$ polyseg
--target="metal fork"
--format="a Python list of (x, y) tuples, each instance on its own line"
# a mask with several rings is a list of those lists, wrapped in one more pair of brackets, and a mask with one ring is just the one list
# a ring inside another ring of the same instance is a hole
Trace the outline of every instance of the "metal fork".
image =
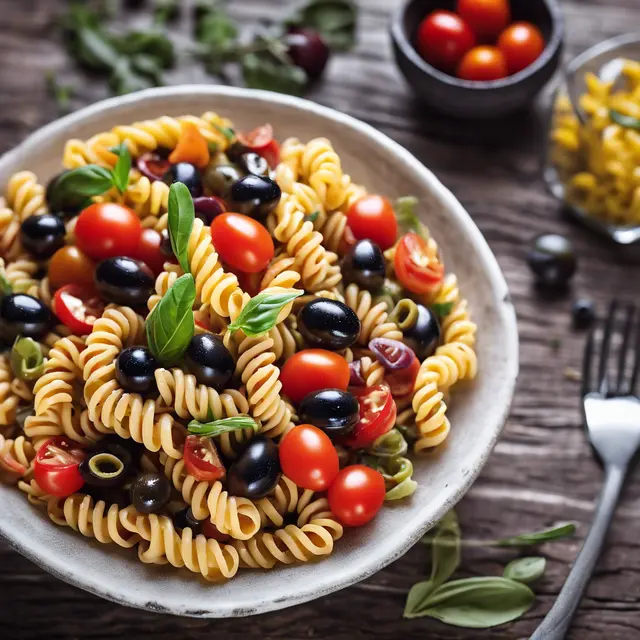
[[(604, 483), (596, 509), (593, 523), (568, 577), (555, 603), (530, 640), (561, 640), (565, 638), (596, 565), (625, 480), (635, 461), (640, 445), (640, 399), (635, 395), (640, 367), (640, 324), (634, 304), (622, 305), (615, 301), (610, 304), (598, 355), (596, 344), (596, 329), (591, 332), (586, 343), (583, 366), (582, 387), (583, 408), (587, 435), (594, 451), (604, 468)], [(620, 314), (622, 317), (622, 342), (616, 359), (612, 354), (612, 339), (618, 330)], [(611, 376), (609, 365), (610, 355), (617, 371), (615, 376)]]

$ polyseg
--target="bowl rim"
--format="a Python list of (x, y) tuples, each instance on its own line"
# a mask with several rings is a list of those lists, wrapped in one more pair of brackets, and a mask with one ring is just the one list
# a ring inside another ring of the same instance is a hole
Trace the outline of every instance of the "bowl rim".
[(257, 595), (253, 608), (240, 608), (231, 601), (213, 600), (197, 609), (170, 608), (148, 600), (142, 589), (126, 596), (107, 586), (89, 572), (80, 575), (69, 570), (64, 558), (50, 551), (41, 555), (29, 547), (29, 538), (11, 529), (9, 519), (0, 518), (0, 535), (7, 539), (11, 547), (55, 576), (66, 582), (118, 604), (151, 611), (201, 618), (238, 617), (277, 610), (312, 600), (347, 587), (372, 575), (403, 555), (464, 496), (484, 467), (505, 425), (512, 402), (519, 369), (519, 343), (515, 311), (506, 281), (495, 257), (479, 229), (459, 201), (414, 155), (374, 127), (338, 111), (301, 98), (264, 91), (217, 85), (183, 85), (150, 89), (98, 102), (50, 123), (32, 134), (18, 146), (0, 157), (0, 167), (33, 152), (41, 142), (53, 135), (72, 130), (75, 124), (89, 124), (93, 117), (133, 106), (137, 103), (151, 103), (178, 96), (226, 97), (269, 102), (298, 109), (350, 127), (372, 139), (386, 151), (415, 168), (417, 174), (442, 201), (448, 212), (466, 231), (479, 254), (479, 260), (500, 304), (496, 311), (504, 321), (503, 350), (505, 354), (503, 391), (504, 403), (490, 437), (471, 464), (461, 484), (448, 490), (435, 507), (426, 503), (419, 508), (414, 526), (403, 531), (403, 535), (390, 538), (362, 564), (344, 563), (342, 572), (310, 581), (308, 587), (275, 599)]
[(547, 7), (551, 16), (552, 31), (551, 36), (542, 53), (534, 63), (514, 74), (501, 79), (488, 81), (472, 81), (460, 79), (441, 71), (422, 58), (414, 46), (409, 36), (404, 29), (404, 17), (410, 6), (422, 0), (405, 0), (393, 14), (390, 31), (393, 40), (402, 51), (405, 57), (424, 74), (434, 78), (445, 84), (455, 88), (486, 92), (515, 86), (541, 71), (552, 62), (562, 46), (564, 39), (564, 17), (557, 0), (541, 0)]

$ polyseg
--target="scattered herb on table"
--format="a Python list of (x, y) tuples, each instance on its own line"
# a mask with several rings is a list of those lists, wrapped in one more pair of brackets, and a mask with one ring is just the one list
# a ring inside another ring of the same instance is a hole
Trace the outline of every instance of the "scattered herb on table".
[(70, 85), (61, 83), (54, 72), (48, 72), (45, 77), (48, 92), (55, 101), (59, 111), (62, 113), (68, 112), (70, 108), (70, 103), (74, 93), (73, 87)]

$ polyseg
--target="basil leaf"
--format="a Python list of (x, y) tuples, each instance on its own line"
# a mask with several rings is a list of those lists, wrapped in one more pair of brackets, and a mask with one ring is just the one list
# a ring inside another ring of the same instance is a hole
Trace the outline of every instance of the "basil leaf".
[(153, 354), (163, 366), (168, 366), (178, 361), (187, 348), (194, 333), (194, 325), (193, 306), (196, 296), (196, 290), (194, 278), (191, 274), (185, 274), (176, 281), (146, 319), (146, 330), (148, 345)]
[(259, 428), (258, 423), (251, 417), (247, 415), (239, 415), (206, 423), (202, 423), (196, 420), (190, 421), (187, 428), (190, 433), (201, 436), (208, 437), (214, 437), (228, 432), (252, 428), (256, 433)]
[(163, 69), (171, 68), (175, 61), (175, 49), (171, 40), (161, 30), (145, 31), (136, 31), (127, 32), (121, 36), (112, 37), (112, 42), (118, 52), (126, 56), (133, 56), (143, 55), (153, 58), (158, 66)]
[(492, 545), (504, 547), (509, 546), (525, 546), (539, 544), (544, 542), (574, 535), (576, 528), (573, 523), (568, 523), (537, 532), (527, 533), (521, 534), (517, 536), (496, 540)]
[(319, 32), (330, 48), (338, 50), (345, 51), (353, 47), (355, 43), (355, 32), (357, 20), (357, 6), (349, 0), (310, 0), (302, 6), (296, 12), (286, 23), (291, 26), (299, 26), (311, 28)]
[(118, 159), (112, 172), (112, 180), (117, 189), (122, 193), (126, 191), (129, 181), (129, 174), (131, 169), (132, 161), (130, 154), (125, 144), (123, 143), (116, 147), (110, 150), (118, 155)]
[(228, 326), (229, 331), (234, 332), (240, 330), (248, 337), (257, 337), (263, 335), (275, 326), (278, 316), (283, 308), (297, 297), (303, 295), (304, 291), (296, 291), (279, 294), (265, 293), (261, 293), (251, 299), (241, 312), (237, 319)]
[(55, 184), (56, 194), (57, 198), (72, 198), (76, 199), (89, 197), (103, 194), (113, 186), (113, 179), (111, 171), (103, 167), (96, 165), (87, 165), (69, 171), (60, 175)]
[(303, 94), (308, 84), (308, 77), (305, 71), (289, 62), (282, 61), (267, 53), (261, 54), (252, 53), (244, 56), (242, 65), (244, 81), (246, 87), (272, 91), (299, 96)]
[(428, 600), (429, 597), (433, 592), (435, 588), (431, 580), (419, 582), (412, 586), (407, 596), (403, 617), (408, 618), (414, 618), (424, 614), (417, 613), (423, 610), (425, 604)]
[(396, 203), (396, 217), (400, 226), (407, 231), (411, 231), (416, 233), (424, 239), (428, 239), (429, 235), (424, 224), (421, 223), (417, 215), (416, 210), (419, 203), (418, 199), (413, 196), (406, 196), (398, 199)]
[(48, 71), (45, 77), (48, 94), (55, 100), (57, 108), (62, 112), (64, 112), (68, 110), (70, 106), (70, 101), (74, 92), (72, 85), (64, 85), (59, 82), (55, 73), (51, 71)]
[(173, 251), (185, 273), (190, 273), (190, 268), (188, 250), (188, 246), (195, 218), (194, 206), (192, 197), (186, 185), (178, 182), (171, 185), (168, 202), (168, 229)]
[(179, 5), (178, 0), (155, 0), (154, 13), (154, 22), (158, 25), (164, 25), (177, 19), (179, 15)]
[(542, 557), (527, 557), (516, 559), (510, 562), (505, 568), (503, 573), (503, 577), (526, 584), (532, 582), (541, 577), (544, 573), (546, 565), (546, 559)]
[(432, 311), (440, 318), (445, 318), (452, 310), (454, 306), (454, 302), (447, 302), (445, 303), (434, 303), (431, 307)]
[(39, 344), (31, 338), (26, 338), (18, 337), (14, 343), (11, 352), (11, 365), (14, 375), (23, 380), (34, 380), (40, 377), (44, 369), (44, 358)]
[(460, 544), (461, 536), (459, 524), (455, 511), (451, 509), (442, 519), (437, 526), (432, 545), (432, 566), (430, 579), (434, 586), (434, 589), (446, 582), (456, 570), (460, 563)]
[(610, 109), (609, 113), (611, 120), (623, 127), (628, 128), (634, 129), (640, 131), (640, 119), (635, 117), (624, 114), (613, 109)]
[(109, 83), (110, 87), (115, 94), (120, 95), (146, 89), (157, 85), (155, 83), (139, 73), (134, 69), (130, 58), (121, 56), (116, 61), (109, 79)]
[(308, 221), (313, 222), (314, 224), (318, 217), (320, 212), (318, 211), (314, 211), (314, 212), (310, 214), (305, 216), (303, 220)]

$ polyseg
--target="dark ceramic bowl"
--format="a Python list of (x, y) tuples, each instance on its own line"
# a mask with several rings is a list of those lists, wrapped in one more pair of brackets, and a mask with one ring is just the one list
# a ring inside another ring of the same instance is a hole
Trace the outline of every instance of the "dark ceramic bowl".
[(462, 80), (440, 71), (425, 61), (419, 54), (414, 45), (418, 28), (423, 18), (436, 9), (455, 10), (455, 0), (409, 0), (394, 16), (391, 27), (391, 33), (397, 64), (411, 87), (420, 98), (431, 107), (452, 116), (467, 118), (496, 118), (528, 106), (554, 74), (560, 61), (564, 31), (564, 21), (556, 0), (511, 0), (512, 21), (526, 20), (538, 26), (544, 35), (546, 46), (540, 57), (530, 66), (518, 73), (500, 80), (476, 82)]

